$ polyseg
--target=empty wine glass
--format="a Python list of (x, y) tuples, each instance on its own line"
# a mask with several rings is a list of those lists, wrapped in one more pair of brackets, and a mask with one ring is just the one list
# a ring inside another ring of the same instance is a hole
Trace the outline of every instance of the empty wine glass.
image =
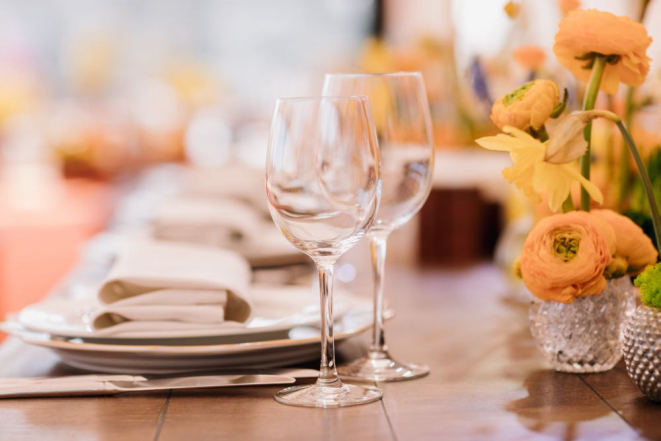
[(275, 223), (289, 241), (312, 258), (318, 268), (321, 297), (321, 364), (319, 377), (315, 385), (291, 387), (280, 391), (275, 399), (284, 404), (315, 407), (337, 407), (368, 403), (382, 398), (379, 389), (343, 384), (336, 371), (333, 334), (332, 291), (333, 268), (336, 260), (362, 238), (374, 221), (380, 194), (379, 156), (374, 127), (367, 97), (353, 97), (282, 98), (277, 100), (272, 122), (266, 168), (266, 192), (270, 211)]
[(399, 362), (392, 359), (385, 343), (383, 324), (383, 288), (387, 238), (391, 232), (405, 224), (420, 210), (431, 190), (434, 153), (429, 109), (423, 80), (420, 72), (408, 73), (372, 74), (326, 74), (323, 94), (336, 96), (351, 95), (368, 95), (373, 112), (381, 157), (382, 194), (377, 218), (369, 232), (374, 284), (374, 316), (373, 341), (367, 356), (339, 368), (343, 378), (377, 381), (393, 381), (417, 378), (429, 374), (429, 368), (423, 365)]

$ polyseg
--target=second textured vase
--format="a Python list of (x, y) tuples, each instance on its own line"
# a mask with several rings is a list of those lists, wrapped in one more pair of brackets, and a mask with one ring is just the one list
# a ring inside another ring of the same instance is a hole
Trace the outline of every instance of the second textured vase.
[(644, 394), (653, 401), (661, 402), (661, 310), (643, 305), (639, 305), (625, 329), (624, 338), (624, 356), (628, 374)]

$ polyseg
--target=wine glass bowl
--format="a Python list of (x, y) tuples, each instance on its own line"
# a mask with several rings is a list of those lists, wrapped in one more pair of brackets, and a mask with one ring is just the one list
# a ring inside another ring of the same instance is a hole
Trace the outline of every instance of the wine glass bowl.
[(270, 148), (267, 160), (267, 199), (273, 220), (290, 242), (310, 256), (339, 256), (360, 240), (372, 224), (377, 210), (380, 188), (378, 151), (369, 115), (369, 104), (365, 97), (317, 98), (282, 99), (277, 101), (270, 141)]
[(383, 317), (383, 288), (387, 238), (390, 233), (408, 222), (420, 209), (428, 197), (431, 190), (434, 154), (430, 115), (422, 75), (416, 72), (387, 74), (328, 74), (325, 78), (323, 95), (365, 95), (369, 97), (376, 129), (381, 160), (382, 191), (378, 214), (369, 232), (371, 255), (374, 274), (374, 316), (373, 341), (367, 356), (339, 368), (342, 378), (375, 381), (394, 381), (418, 378), (427, 374), (430, 370), (424, 365), (398, 362), (391, 357), (385, 343)]
[(286, 388), (276, 395), (276, 400), (284, 404), (313, 407), (337, 407), (369, 403), (382, 398), (378, 389), (342, 384), (336, 370), (334, 354), (332, 303), (332, 280), (334, 262), (365, 235), (374, 222), (381, 190), (379, 153), (368, 99), (363, 96), (340, 97), (296, 98), (277, 100), (273, 116), (266, 167), (266, 189), (268, 205), (274, 222), (290, 242), (313, 259), (318, 268), (321, 297), (321, 358), (320, 375), (315, 385)]
[(421, 74), (416, 72), (404, 72), (388, 74), (326, 74), (323, 95), (368, 95), (373, 113), (381, 158), (382, 191), (379, 211), (372, 230), (392, 231), (407, 223), (420, 209), (428, 197), (431, 187), (433, 164), (433, 142), (428, 104)]

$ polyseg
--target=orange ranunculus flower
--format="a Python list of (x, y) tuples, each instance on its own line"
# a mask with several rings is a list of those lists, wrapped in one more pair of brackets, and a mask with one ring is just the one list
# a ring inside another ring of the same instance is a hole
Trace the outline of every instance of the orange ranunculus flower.
[(491, 120), (502, 131), (506, 125), (525, 131), (530, 128), (540, 129), (549, 118), (559, 101), (559, 92), (555, 83), (548, 80), (538, 80), (526, 83), (514, 91), (498, 99), (492, 107)]
[(592, 211), (593, 215), (599, 217), (608, 223), (614, 230), (616, 237), (616, 248), (615, 255), (626, 260), (628, 265), (627, 274), (636, 275), (643, 271), (647, 265), (654, 265), (657, 261), (658, 254), (651, 240), (643, 231), (640, 227), (627, 217), (610, 210), (601, 209)]
[(560, 23), (553, 49), (560, 63), (582, 81), (586, 82), (590, 79), (591, 69), (583, 68), (589, 61), (576, 59), (589, 54), (615, 55), (621, 57), (613, 64), (606, 63), (600, 89), (611, 95), (616, 94), (620, 81), (632, 86), (639, 86), (644, 82), (649, 69), (650, 58), (646, 55), (646, 51), (652, 41), (643, 25), (627, 17), (617, 16), (612, 13), (594, 10), (576, 10), (569, 13)]
[(581, 4), (581, 0), (559, 0), (558, 4), (563, 15), (565, 16), (570, 13), (570, 12), (580, 8)]
[(523, 280), (527, 288), (537, 297), (543, 300), (570, 303), (576, 298), (599, 294), (606, 288), (606, 281), (603, 274), (612, 259), (611, 254), (615, 247), (613, 230), (604, 222), (587, 212), (576, 211), (570, 213), (554, 215), (543, 219), (535, 226), (525, 241), (521, 256), (521, 271)]
[(546, 53), (541, 47), (534, 45), (528, 45), (522, 46), (514, 50), (512, 54), (513, 58), (518, 65), (525, 69), (535, 71), (540, 69), (544, 63), (546, 58)]

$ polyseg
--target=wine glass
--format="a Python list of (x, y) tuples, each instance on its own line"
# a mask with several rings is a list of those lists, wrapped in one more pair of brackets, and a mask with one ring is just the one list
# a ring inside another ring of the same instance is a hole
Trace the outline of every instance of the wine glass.
[(426, 365), (397, 362), (390, 356), (385, 342), (383, 320), (383, 288), (387, 238), (391, 232), (408, 222), (420, 209), (426, 200), (431, 189), (434, 154), (430, 115), (423, 79), (419, 72), (384, 74), (328, 74), (325, 78), (323, 94), (336, 96), (351, 95), (368, 95), (373, 112), (381, 157), (382, 192), (377, 218), (368, 233), (370, 244), (374, 284), (374, 315), (373, 340), (367, 356), (339, 368), (342, 378), (376, 381), (389, 381), (406, 380), (421, 377), (430, 372)]
[(337, 407), (369, 403), (380, 399), (382, 395), (378, 389), (345, 384), (341, 382), (336, 369), (333, 332), (332, 293), (333, 268), (337, 259), (364, 236), (374, 221), (381, 190), (378, 147), (368, 99), (363, 96), (339, 97), (312, 97), (281, 99), (277, 100), (272, 122), (266, 166), (266, 189), (268, 204), (273, 220), (289, 241), (312, 258), (318, 268), (321, 297), (321, 364), (319, 377), (314, 385), (291, 387), (280, 391), (275, 399), (284, 404), (313, 407)]

